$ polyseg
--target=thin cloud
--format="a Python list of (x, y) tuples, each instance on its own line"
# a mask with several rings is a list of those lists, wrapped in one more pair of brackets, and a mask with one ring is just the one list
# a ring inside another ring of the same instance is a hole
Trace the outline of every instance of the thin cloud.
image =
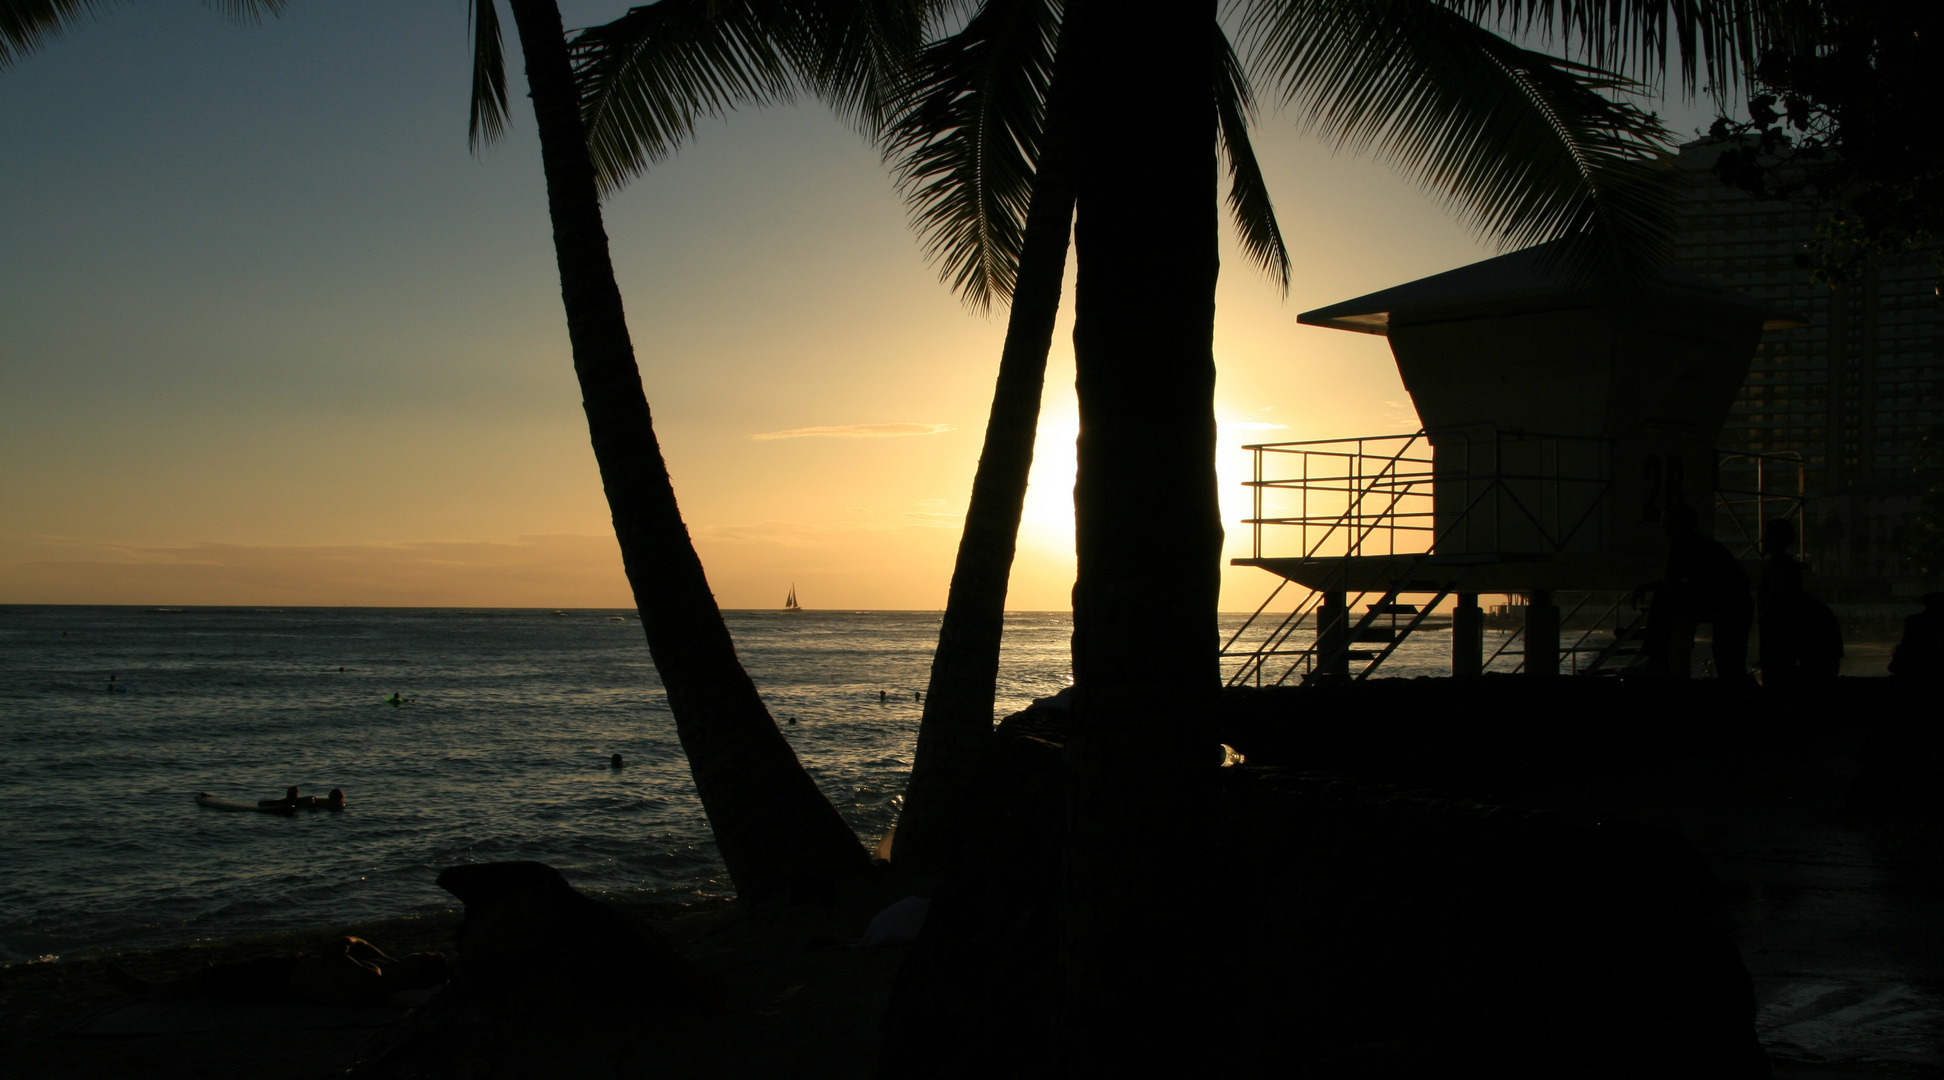
[(750, 435), (753, 440), (770, 440), (813, 437), (851, 438), (882, 438), (933, 435), (953, 430), (952, 424), (892, 423), (882, 424), (814, 426)]
[(964, 515), (960, 514), (907, 511), (903, 516), (909, 520), (909, 524), (921, 527), (946, 528), (956, 527), (963, 523)]

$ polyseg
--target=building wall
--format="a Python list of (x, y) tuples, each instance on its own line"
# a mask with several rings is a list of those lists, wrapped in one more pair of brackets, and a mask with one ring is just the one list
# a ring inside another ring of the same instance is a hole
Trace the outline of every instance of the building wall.
[(1861, 285), (1833, 290), (1810, 284), (1794, 258), (1814, 237), (1818, 214), (1791, 204), (1759, 201), (1715, 181), (1710, 170), (1716, 152), (1697, 143), (1683, 147), (1677, 162), (1684, 180), (1674, 260), (1684, 268), (1808, 319), (1808, 328), (1766, 333), (1719, 441), (1722, 447), (1756, 452), (1795, 452), (1806, 460), (1808, 554), (1821, 591), (1832, 601), (1859, 601), (1922, 590), (1924, 583), (1904, 579), (1896, 535), (1917, 509), (1913, 455), (1926, 431), (1944, 422), (1944, 376), (1937, 361), (1944, 348), (1944, 310), (1935, 294), (1931, 260), (1922, 255), (1883, 264)]

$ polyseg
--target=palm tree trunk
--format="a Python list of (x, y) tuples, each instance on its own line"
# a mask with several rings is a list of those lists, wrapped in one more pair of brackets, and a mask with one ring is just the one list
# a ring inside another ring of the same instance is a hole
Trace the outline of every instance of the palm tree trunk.
[(894, 839), (893, 858), (900, 866), (924, 872), (939, 872), (956, 852), (972, 794), (971, 784), (990, 739), (1006, 597), (1032, 461), (1046, 364), (1062, 291), (1075, 197), (1060, 111), (1063, 95), (1057, 57), (1048, 97), (1048, 120), (1033, 188), (1000, 368), (931, 672), (912, 770)]
[(1212, 727), (1218, 687), (1216, 610), (1222, 537), (1215, 473), (1213, 325), (1217, 271), (1216, 120), (1208, 29), (1216, 20), (1215, 0), (1172, 0), (1120, 6), (1100, 16), (1089, 36), (1078, 92), (1075, 353), (1080, 429), (1075, 497), (1078, 573), (1074, 594), (1074, 670), (1078, 692), (1066, 750), (1071, 769), (1064, 905), (1067, 1045), (1080, 1072), (1188, 1072), (1195, 1062), (1177, 1058), (1210, 1050), (1209, 1017), (1185, 1015), (1208, 999), (1206, 956), (1214, 950), (1182, 920), (1181, 897), (1163, 883), (1174, 875), (1193, 875), (1192, 853), (1202, 846), (1192, 815), (1211, 807), (1219, 755)]
[(703, 804), (732, 880), (744, 898), (758, 902), (824, 887), (836, 876), (865, 868), (869, 862), (855, 836), (801, 766), (742, 667), (682, 520), (653, 428), (613, 271), (557, 4), (552, 0), (510, 0), (520, 37), (540, 139), (562, 291), (574, 361), (595, 454), (642, 625)]

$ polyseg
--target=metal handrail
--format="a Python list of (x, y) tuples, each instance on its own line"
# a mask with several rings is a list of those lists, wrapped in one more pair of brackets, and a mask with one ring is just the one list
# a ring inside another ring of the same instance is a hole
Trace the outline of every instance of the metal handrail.
[[(1765, 523), (1775, 517), (1792, 520), (1797, 528), (1797, 558), (1809, 562), (1808, 539), (1802, 526), (1806, 500), (1806, 461), (1798, 452), (1748, 452), (1717, 449), (1715, 462), (1717, 519), (1711, 532), (1719, 533), (1719, 514), (1725, 510), (1743, 546), (1737, 556), (1746, 557), (1760, 552), (1760, 535)], [(1753, 461), (1756, 485), (1753, 489), (1722, 487), (1720, 480), (1724, 467), (1738, 460)], [(1795, 490), (1771, 489), (1768, 483), (1771, 471), (1782, 471)], [(1740, 510), (1753, 506), (1753, 528)], [(1778, 505), (1779, 513), (1772, 514), (1770, 508)]]
[[(1341, 536), (1346, 558), (1369, 554), (1373, 535), (1382, 532), (1384, 555), (1416, 554), (1399, 534), (1432, 534), (1431, 550), (1436, 550), (1442, 512), (1436, 503), (1440, 486), (1485, 486), (1463, 513), (1468, 519), (1479, 503), (1489, 499), (1490, 548), (1502, 546), (1506, 520), (1519, 521), (1536, 533), (1542, 550), (1563, 551), (1595, 518), (1611, 485), (1609, 440), (1593, 437), (1504, 431), (1489, 423), (1424, 429), (1412, 434), (1248, 445), (1254, 456), (1253, 479), (1243, 483), (1253, 489), (1253, 515), (1242, 523), (1253, 526), (1253, 557), (1264, 558), (1264, 525), (1300, 528), (1299, 558), (1312, 559)], [(1594, 472), (1585, 476), (1568, 473), (1562, 464), (1561, 444), (1590, 444), (1596, 447)], [(1421, 441), (1435, 439), (1457, 440), (1459, 468), (1439, 471), (1436, 458), (1413, 453)], [(1297, 514), (1272, 516), (1264, 512), (1264, 492), (1272, 489), (1301, 493)], [(1540, 471), (1506, 467), (1507, 447), (1536, 445), (1542, 461)], [(1300, 461), (1294, 475), (1271, 479), (1264, 474), (1268, 454), (1293, 455)], [(1519, 488), (1534, 483), (1552, 486), (1542, 494), (1554, 505), (1551, 514), (1533, 506)], [(1322, 513), (1311, 513), (1312, 496), (1342, 496), (1344, 506)], [(1574, 485), (1595, 488), (1582, 500), (1567, 499), (1563, 493)], [(1489, 467), (1475, 468), (1480, 444), (1489, 444)], [(1574, 500), (1585, 503), (1570, 520), (1561, 515)], [(1431, 499), (1428, 511), (1406, 504), (1412, 499)], [(1327, 462), (1327, 469), (1313, 471), (1312, 461)]]
[[(1370, 554), (1381, 534), (1383, 554), (1431, 557), (1462, 527), (1464, 555), (1502, 555), (1509, 521), (1543, 550), (1562, 553), (1591, 525), (1604, 527), (1599, 514), (1613, 483), (1610, 456), (1601, 451), (1592, 458), (1595, 475), (1567, 475), (1562, 459), (1563, 443), (1611, 444), (1600, 438), (1500, 431), (1495, 425), (1479, 424), (1350, 439), (1322, 439), (1246, 446), (1254, 453), (1253, 503), (1253, 554), (1262, 560), (1264, 526), (1301, 528), (1300, 559), (1318, 561), (1324, 548), (1341, 541), (1345, 558)], [(1735, 531), (1721, 538), (1742, 544), (1742, 557), (1758, 549), (1762, 524), (1779, 516), (1801, 523), (1807, 495), (1801, 454), (1716, 451), (1714, 533), (1727, 523)], [(1301, 600), (1252, 652), (1232, 652), (1290, 582), (1286, 577), (1223, 646), (1223, 656), (1246, 656), (1228, 684), (1264, 680), (1269, 657), (1295, 656), (1276, 684), (1324, 662), (1322, 641), (1333, 628), (1320, 625), (1320, 608), (1327, 586)], [(1562, 653), (1579, 672), (1581, 654), (1594, 653), (1593, 671), (1626, 642), (1642, 616), (1622, 620), (1627, 594), (1621, 594)], [(1385, 587), (1373, 586), (1346, 597), (1344, 651), (1375, 616), (1352, 619), (1350, 612)], [(1297, 491), (1302, 501), (1295, 516), (1270, 516), (1263, 511), (1265, 490)], [(1505, 468), (1508, 446), (1536, 441), (1540, 470)], [(1264, 474), (1269, 453), (1297, 456), (1296, 475), (1273, 480)], [(1448, 483), (1470, 497), (1461, 509), (1439, 508), (1438, 488)], [(1423, 457), (1419, 440), (1458, 439), (1457, 449)], [(1315, 639), (1304, 648), (1284, 648), (1306, 621), (1315, 627)], [(1524, 636), (1522, 628), (1509, 635), (1483, 662), (1487, 668)], [(1311, 514), (1311, 496), (1341, 498), (1341, 507)], [(1565, 493), (1572, 485), (1592, 486), (1575, 514)], [(1560, 620), (1563, 628), (1596, 596), (1589, 591)], [(1614, 641), (1598, 647), (1588, 642), (1604, 630), (1611, 616)], [(1364, 678), (1398, 647), (1395, 639), (1358, 677)], [(1346, 581), (1347, 563), (1336, 563), (1325, 581)], [(1553, 484), (1534, 506), (1531, 484)], [(1754, 471), (1752, 489), (1732, 473)], [(1393, 583), (1386, 597), (1417, 575), (1415, 571)], [(1432, 499), (1430, 510), (1418, 510), (1409, 500)], [(1480, 521), (1487, 535), (1481, 544), (1471, 538)], [(1438, 472), (1438, 458), (1460, 467)], [(1407, 634), (1421, 623), (1428, 608), (1405, 629)], [(1473, 467), (1489, 451), (1489, 469)], [(1426, 533), (1429, 543), (1408, 539)]]

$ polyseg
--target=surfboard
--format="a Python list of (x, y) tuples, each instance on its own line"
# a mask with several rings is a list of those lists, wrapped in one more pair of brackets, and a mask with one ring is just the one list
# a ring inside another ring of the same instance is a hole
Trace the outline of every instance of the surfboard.
[(281, 809), (259, 807), (256, 803), (218, 798), (202, 792), (195, 799), (198, 806), (212, 809), (235, 812), (289, 812)]

